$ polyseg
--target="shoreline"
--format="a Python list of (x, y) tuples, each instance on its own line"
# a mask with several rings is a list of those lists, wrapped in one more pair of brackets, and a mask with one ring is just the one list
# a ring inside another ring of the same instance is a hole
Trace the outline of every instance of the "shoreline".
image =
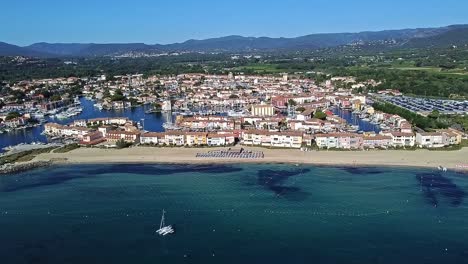
[(245, 150), (264, 151), (265, 157), (256, 159), (234, 158), (205, 158), (195, 157), (196, 153), (200, 153), (217, 150), (226, 150), (226, 147), (212, 148), (169, 148), (135, 147), (124, 149), (79, 148), (66, 153), (44, 153), (36, 156), (32, 161), (47, 161), (57, 165), (96, 164), (153, 164), (157, 163), (164, 164), (229, 164), (242, 163), (251, 164), (307, 164), (321, 166), (354, 166), (358, 167), (369, 166), (400, 167), (430, 168), (445, 167), (450, 170), (467, 171), (468, 167), (456, 167), (460, 165), (467, 165), (468, 147), (455, 151), (438, 151), (420, 150), (410, 151), (400, 150), (350, 151), (316, 151), (304, 152), (294, 149), (268, 149), (256, 147), (247, 147), (243, 146)]

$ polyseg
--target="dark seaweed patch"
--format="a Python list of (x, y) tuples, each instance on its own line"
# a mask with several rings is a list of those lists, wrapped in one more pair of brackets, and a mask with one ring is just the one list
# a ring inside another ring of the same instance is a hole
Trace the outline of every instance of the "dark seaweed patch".
[(352, 174), (366, 175), (380, 174), (386, 172), (384, 171), (376, 168), (370, 167), (340, 167), (340, 169)]
[(306, 199), (307, 193), (303, 192), (299, 187), (293, 186), (284, 186), (285, 181), (293, 176), (299, 175), (310, 171), (309, 169), (300, 170), (290, 171), (282, 170), (278, 171), (274, 170), (262, 170), (258, 171), (257, 184), (262, 186), (269, 190), (274, 192), (278, 196), (284, 197), (289, 200), (293, 200), (298, 201)]
[(53, 185), (60, 184), (73, 179), (88, 177), (82, 174), (72, 173), (74, 174), (66, 173), (55, 172), (50, 174), (42, 174), (34, 177), (29, 175), (17, 176), (13, 178), (4, 180), (0, 185), (0, 192), (12, 192), (36, 187)]
[(465, 196), (465, 192), (455, 184), (448, 178), (444, 176), (439, 172), (435, 172), (433, 173), (420, 173), (416, 175), (416, 177), (420, 184), (425, 198), (426, 198), (427, 202), (435, 206), (439, 204), (437, 197), (437, 195), (441, 195), (447, 198), (452, 206), (458, 206), (462, 203)]
[(169, 175), (178, 173), (195, 172), (217, 174), (235, 172), (243, 170), (237, 167), (225, 165), (158, 165), (136, 164), (117, 164), (118, 165), (88, 166), (75, 166), (69, 167), (64, 170), (62, 168), (41, 172), (40, 174), (30, 175), (25, 174), (9, 177), (2, 177), (0, 184), (0, 192), (12, 192), (32, 188), (60, 184), (75, 179), (91, 177), (111, 173), (128, 173), (144, 175)]
[(146, 175), (169, 175), (173, 174), (191, 172), (214, 173), (224, 173), (237, 172), (243, 169), (235, 167), (226, 165), (159, 165), (137, 164), (116, 164), (118, 165), (113, 165), (109, 168), (95, 169), (91, 173), (96, 175), (110, 173), (128, 173)]

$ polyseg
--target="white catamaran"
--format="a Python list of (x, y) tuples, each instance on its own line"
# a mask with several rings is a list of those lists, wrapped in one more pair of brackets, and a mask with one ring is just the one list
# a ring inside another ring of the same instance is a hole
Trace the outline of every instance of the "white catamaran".
[(165, 210), (163, 210), (163, 212), (161, 220), (160, 227), (156, 232), (157, 233), (162, 236), (168, 235), (169, 234), (173, 234), (175, 232), (172, 226), (171, 225), (165, 226)]

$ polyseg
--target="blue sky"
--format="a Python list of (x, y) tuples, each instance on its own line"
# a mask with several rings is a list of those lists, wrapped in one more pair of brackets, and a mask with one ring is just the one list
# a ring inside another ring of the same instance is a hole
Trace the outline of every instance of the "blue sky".
[(181, 42), (190, 39), (200, 39), (230, 35), (284, 37), (292, 37), (315, 33), (342, 32), (439, 26), (468, 23), (468, 1), (460, 0), (301, 0), (276, 1), (272, 0), (235, 0), (231, 1), (217, 0), (129, 0), (1, 0), (0, 31), (0, 41), (21, 45), (26, 45), (36, 42), (120, 43), (124, 42), (165, 43)]

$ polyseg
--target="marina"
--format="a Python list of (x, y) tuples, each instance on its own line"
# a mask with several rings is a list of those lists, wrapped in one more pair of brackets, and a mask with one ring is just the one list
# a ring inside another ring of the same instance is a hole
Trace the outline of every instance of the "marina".
[(334, 107), (332, 108), (333, 114), (334, 114), (344, 119), (350, 124), (352, 125), (355, 131), (354, 132), (362, 131), (363, 132), (374, 132), (378, 134), (381, 130), (380, 126), (376, 123), (372, 123), (369, 118), (363, 117), (361, 118), (358, 114), (346, 109), (341, 109), (338, 107)]
[[(141, 122), (142, 119), (146, 120), (145, 125), (146, 130), (158, 132), (164, 131), (163, 124), (168, 121), (172, 122), (173, 116), (167, 113), (162, 113), (146, 114), (145, 112), (150, 106), (145, 105), (132, 108), (127, 108), (119, 110), (100, 110), (94, 106), (95, 102), (82, 96), (79, 100), (80, 107), (75, 107), (70, 111), (66, 111), (70, 114), (62, 114), (51, 111), (50, 115), (44, 117), (47, 122), (54, 122), (60, 124), (67, 124), (75, 120), (108, 117), (127, 117), (136, 122)], [(14, 146), (23, 143), (29, 144), (33, 142), (38, 142), (45, 143), (54, 142), (53, 138), (48, 138), (42, 134), (43, 130), (43, 124), (39, 124), (28, 128), (8, 131), (10, 132), (0, 134), (0, 149), (11, 146)], [(62, 118), (57, 118), (58, 114)]]

